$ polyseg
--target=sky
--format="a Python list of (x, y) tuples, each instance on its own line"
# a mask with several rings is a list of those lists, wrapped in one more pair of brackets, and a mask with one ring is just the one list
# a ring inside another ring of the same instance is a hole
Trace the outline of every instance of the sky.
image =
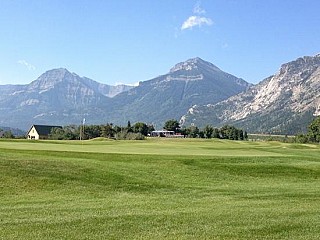
[(214, 64), (222, 70), (253, 83), (257, 83), (267, 77), (276, 73), (282, 64), (303, 56), (312, 56), (320, 53), (320, 0), (314, 0), (200, 0), (53, 0), (0, 0), (0, 84), (27, 84), (36, 79), (45, 71), (62, 67), (81, 76), (85, 76), (99, 82), (112, 85), (122, 83), (132, 84), (166, 74), (175, 64), (195, 57), (199, 57)]

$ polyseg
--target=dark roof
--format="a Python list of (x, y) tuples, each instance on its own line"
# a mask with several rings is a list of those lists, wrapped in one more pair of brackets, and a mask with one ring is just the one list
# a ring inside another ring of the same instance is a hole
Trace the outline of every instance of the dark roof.
[(34, 126), (36, 130), (39, 135), (48, 135), (50, 134), (52, 129), (55, 128), (62, 128), (61, 126), (57, 126), (41, 125), (32, 125)]

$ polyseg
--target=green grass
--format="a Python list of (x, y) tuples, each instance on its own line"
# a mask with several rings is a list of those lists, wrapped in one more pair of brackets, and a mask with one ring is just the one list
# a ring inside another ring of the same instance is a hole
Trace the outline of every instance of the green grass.
[(85, 141), (81, 143), (74, 141), (0, 141), (0, 239), (317, 239), (320, 234), (320, 145), (289, 144), (274, 142), (238, 142), (215, 140), (169, 139), (149, 139), (145, 141)]

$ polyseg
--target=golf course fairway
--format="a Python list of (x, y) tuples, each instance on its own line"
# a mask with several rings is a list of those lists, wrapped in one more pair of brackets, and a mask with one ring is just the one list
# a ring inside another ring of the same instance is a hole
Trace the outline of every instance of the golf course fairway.
[(150, 138), (142, 141), (120, 141), (100, 139), (81, 141), (54, 141), (0, 140), (0, 239), (120, 239), (319, 239), (320, 232), (320, 145), (271, 142), (233, 141), (223, 140)]

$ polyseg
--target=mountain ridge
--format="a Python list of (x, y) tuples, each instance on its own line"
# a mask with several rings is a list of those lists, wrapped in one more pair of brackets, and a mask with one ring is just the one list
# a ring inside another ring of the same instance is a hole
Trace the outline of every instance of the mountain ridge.
[(166, 73), (146, 81), (140, 82), (138, 86), (111, 90), (110, 86), (70, 72), (64, 68), (49, 70), (27, 85), (0, 85), (0, 125), (27, 129), (31, 124), (44, 124), (57, 125), (80, 124), (83, 118), (87, 119), (87, 124), (95, 124), (112, 123), (122, 125), (128, 121), (135, 122), (141, 121), (161, 128), (167, 119), (181, 119), (181, 123), (185, 126), (191, 124), (201, 127), (208, 124), (218, 127), (225, 124), (231, 124), (249, 131), (258, 133), (291, 134), (305, 131), (306, 127), (313, 117), (320, 115), (320, 54), (313, 56), (306, 56), (287, 63), (282, 64), (276, 73), (254, 85), (223, 71), (215, 65), (200, 58), (192, 58), (176, 64)]
[[(196, 106), (189, 109), (188, 113), (181, 118), (181, 122), (185, 124), (191, 123), (200, 125), (205, 122), (218, 126), (222, 124), (233, 124), (245, 127), (249, 130), (256, 132), (287, 133), (295, 133), (298, 131), (305, 131), (306, 122), (310, 122), (313, 116), (320, 116), (320, 53), (312, 57), (308, 56), (302, 57), (282, 65), (277, 73), (265, 79), (256, 85), (250, 87), (246, 92), (233, 96), (228, 99), (216, 104), (210, 104), (206, 106)], [(296, 130), (293, 129), (296, 125)]]
[[(218, 68), (212, 69), (214, 65), (199, 58), (194, 58), (177, 64), (165, 74), (144, 82), (140, 82), (139, 86), (128, 91), (120, 94), (113, 99), (113, 103), (116, 109), (110, 117), (113, 121), (121, 118), (124, 123), (129, 117), (133, 121), (138, 121), (142, 118), (149, 123), (163, 124), (168, 119), (174, 118), (179, 119), (184, 112), (195, 103), (200, 104), (204, 104), (208, 102), (218, 102), (246, 89), (250, 84), (245, 81), (230, 74), (224, 72)], [(127, 102), (127, 105), (122, 105), (122, 102)]]
[[(81, 77), (74, 73), (69, 72), (66, 68), (63, 68), (49, 70), (42, 74), (35, 80), (28, 84), (24, 85), (9, 85), (0, 86), (0, 112), (3, 116), (0, 120), (0, 125), (12, 127), (22, 127), (26, 129), (31, 125), (35, 123), (44, 124), (48, 124), (52, 121), (59, 125), (70, 123), (78, 123), (82, 119), (85, 112), (92, 114), (101, 111), (101, 108), (108, 104), (109, 98), (108, 93), (110, 86), (96, 82), (88, 78)], [(112, 93), (116, 95), (117, 93)]]
[(117, 124), (126, 124), (128, 120), (133, 122), (140, 121), (161, 125), (168, 119), (174, 118), (179, 119), (193, 104), (205, 104), (211, 102), (218, 102), (246, 89), (250, 84), (243, 80), (221, 70), (214, 65), (199, 58), (195, 58), (176, 64), (165, 74), (147, 81), (140, 82), (138, 86), (129, 88), (111, 97), (107, 95), (108, 87), (95, 81), (70, 72), (66, 69), (62, 68), (46, 71), (36, 80), (27, 85), (17, 86), (0, 86), (0, 93), (4, 96), (0, 100), (0, 111), (5, 117), (0, 120), (1, 125), (7, 124), (12, 127), (21, 126), (27, 128), (33, 123), (57, 125), (77, 124), (85, 117), (88, 123), (95, 124), (110, 122)]

